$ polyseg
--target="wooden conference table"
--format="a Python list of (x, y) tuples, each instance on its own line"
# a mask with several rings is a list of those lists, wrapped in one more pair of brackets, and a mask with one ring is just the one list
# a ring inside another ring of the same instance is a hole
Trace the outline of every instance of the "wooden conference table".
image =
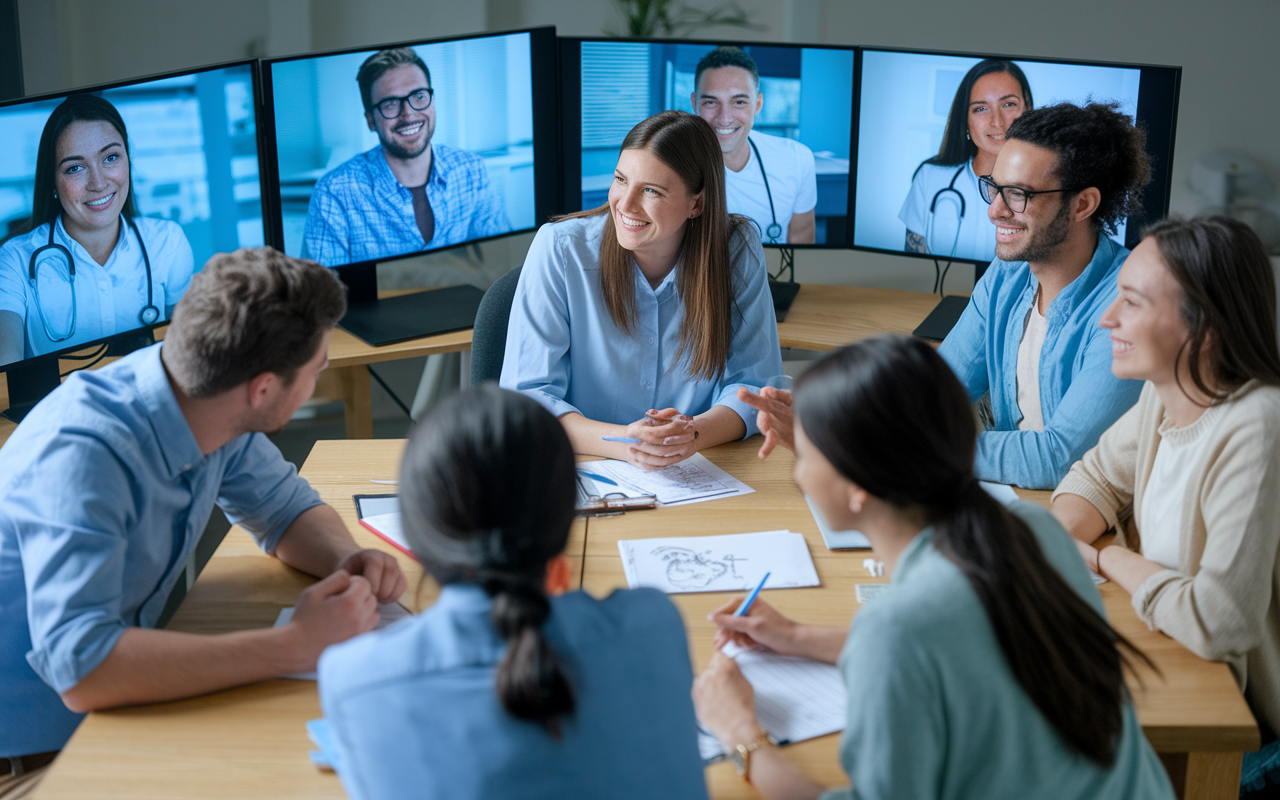
[[(338, 778), (311, 765), (303, 722), (321, 716), (315, 683), (274, 680), (183, 701), (91, 714), (79, 728), (37, 792), (37, 798), (343, 798)], [(847, 625), (857, 610), (854, 583), (886, 582), (869, 576), (861, 565), (867, 551), (828, 552), (791, 476), (792, 455), (781, 449), (763, 463), (754, 456), (759, 438), (705, 451), (710, 459), (757, 490), (754, 494), (686, 506), (629, 513), (622, 517), (575, 521), (567, 552), (581, 587), (599, 597), (626, 585), (616, 543), (619, 539), (788, 529), (804, 534), (823, 585), (817, 588), (766, 591), (770, 602), (792, 617), (812, 623)], [(1122, 589), (1107, 583), (1101, 589), (1112, 624), (1153, 658), (1163, 676), (1142, 673), (1143, 688), (1133, 687), (1137, 712), (1146, 734), (1190, 798), (1233, 798), (1237, 795), (1241, 753), (1259, 747), (1259, 731), (1225, 664), (1203, 661), (1169, 638), (1150, 631), (1136, 618)], [(270, 625), (312, 580), (260, 552), (242, 530), (233, 529), (194, 585), (169, 628), (208, 634)], [(418, 565), (357, 525), (352, 495), (385, 493), (387, 488), (369, 480), (395, 478), (402, 440), (319, 441), (301, 472), (340, 513), (362, 546), (378, 547), (398, 556), (414, 587), (423, 573)], [(672, 595), (685, 620), (695, 670), (704, 667), (711, 654), (712, 627), (704, 616), (731, 595), (718, 593)], [(786, 747), (787, 756), (818, 781), (834, 786), (848, 783), (838, 763), (837, 734)], [(716, 799), (754, 796), (726, 762), (707, 769), (709, 788)], [(438, 591), (429, 578), (403, 602), (419, 609), (429, 606)], [(1047, 492), (1029, 492), (1027, 498), (1046, 503)]]

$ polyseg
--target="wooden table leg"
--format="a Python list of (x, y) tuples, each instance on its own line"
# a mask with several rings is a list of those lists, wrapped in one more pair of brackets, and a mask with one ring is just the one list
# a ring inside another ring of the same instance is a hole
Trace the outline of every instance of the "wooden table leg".
[(1238, 752), (1194, 752), (1187, 755), (1186, 760), (1184, 791), (1179, 795), (1187, 800), (1234, 800), (1238, 798), (1243, 754)]
[(373, 429), (370, 375), (365, 365), (357, 365), (337, 370), (343, 393), (346, 439), (373, 439)]

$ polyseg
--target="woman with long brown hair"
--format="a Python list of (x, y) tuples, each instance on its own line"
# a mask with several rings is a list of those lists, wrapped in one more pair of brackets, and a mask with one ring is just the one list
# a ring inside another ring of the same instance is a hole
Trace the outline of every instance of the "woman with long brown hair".
[(735, 397), (738, 386), (759, 387), (783, 370), (760, 237), (749, 221), (726, 212), (723, 158), (713, 130), (699, 116), (668, 110), (639, 123), (624, 139), (606, 206), (561, 217), (540, 228), (531, 246), (514, 296), (500, 385), (533, 396), (561, 420), (576, 452), (618, 458), (649, 469), (676, 463), (700, 449), (757, 433), (755, 411)]
[[(834, 528), (862, 530), (893, 581), (886, 592), (859, 612), (850, 630), (796, 623), (758, 598), (744, 617), (728, 603), (710, 616), (720, 628), (717, 644), (762, 645), (780, 654), (838, 663), (850, 690), (840, 759), (853, 785), (829, 797), (892, 798), (1173, 798), (1171, 785), (1135, 718), (1123, 681), (1126, 659), (1146, 659), (1107, 624), (1097, 590), (1069, 537), (1046, 510), (1025, 501), (1005, 507), (984, 491), (974, 475), (977, 429), (966, 391), (942, 358), (924, 342), (903, 336), (883, 336), (841, 349), (819, 361), (800, 378), (795, 392), (795, 480)], [(719, 652), (693, 687), (700, 723), (721, 741), (743, 775), (767, 799), (816, 798), (824, 791), (774, 748), (755, 718), (752, 690), (732, 659)]]
[[(1076, 463), (1055, 492), (1052, 511), (1076, 538), (1089, 566), (1129, 592), (1139, 617), (1204, 658), (1229, 663), (1263, 731), (1263, 750), (1245, 755), (1242, 785), (1271, 794), (1280, 782), (1280, 527), (1280, 351), (1277, 345), (1276, 298), (1271, 264), (1261, 240), (1246, 224), (1223, 216), (1164, 220), (1149, 228), (1119, 272), (1117, 298), (1099, 322), (1111, 331), (1114, 375), (1146, 382), (1138, 403), (1103, 434), (1097, 446)], [(1118, 532), (1114, 543), (1099, 550), (1092, 545), (1109, 528)]]

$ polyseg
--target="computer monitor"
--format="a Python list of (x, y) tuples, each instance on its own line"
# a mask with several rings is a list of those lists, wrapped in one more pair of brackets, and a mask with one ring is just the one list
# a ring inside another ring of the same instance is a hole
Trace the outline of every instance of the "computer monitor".
[(107, 345), (114, 356), (154, 341), (151, 329), (164, 324), (194, 275), (214, 253), (264, 244), (262, 196), (259, 168), (255, 61), (245, 61), (8, 102), (0, 106), (0, 146), (8, 155), (0, 169), (0, 350), (0, 371), (8, 372), (9, 418), (19, 418), (59, 383), (59, 358), (94, 345)]
[(1113, 101), (1146, 130), (1146, 148), (1152, 162), (1152, 180), (1144, 193), (1142, 213), (1121, 223), (1113, 237), (1120, 243), (1133, 247), (1146, 223), (1167, 215), (1180, 73), (1180, 68), (976, 54), (859, 48), (859, 102), (853, 235), (853, 247), (947, 261), (971, 262), (985, 268), (995, 257), (995, 228), (987, 216), (988, 204), (979, 197), (974, 163), (991, 161), (1003, 142), (1000, 133), (974, 140), (971, 134), (990, 116), (1000, 114), (1007, 121), (1026, 109), (1061, 102)]
[(573, 211), (605, 205), (622, 141), (633, 126), (655, 113), (672, 109), (698, 113), (710, 121), (725, 152), (728, 211), (753, 218), (767, 247), (847, 247), (851, 135), (854, 101), (855, 48), (781, 44), (566, 38), (560, 39), (564, 189), (564, 208)]
[[(274, 146), (265, 154), (273, 188), (269, 237), (288, 255), (310, 258), (338, 270), (350, 289), (351, 310), (342, 325), (377, 345), (440, 331), (441, 314), (461, 302), (478, 303), (478, 289), (439, 307), (441, 292), (424, 292), (381, 303), (376, 300), (376, 263), (531, 230), (557, 209), (557, 168), (554, 28), (549, 27), (264, 60), (263, 89)], [(447, 327), (469, 327), (471, 322), (455, 314)]]

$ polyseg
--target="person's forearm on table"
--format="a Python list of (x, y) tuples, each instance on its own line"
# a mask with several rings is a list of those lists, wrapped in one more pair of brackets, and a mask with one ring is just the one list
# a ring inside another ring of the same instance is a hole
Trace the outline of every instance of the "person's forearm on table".
[(343, 560), (361, 549), (334, 508), (326, 504), (321, 504), (310, 508), (298, 515), (286, 530), (276, 545), (275, 554), (281, 561), (296, 569), (317, 577), (325, 577), (334, 571)]
[(174, 700), (254, 682), (314, 667), (314, 659), (308, 664), (307, 654), (294, 645), (291, 632), (282, 626), (216, 635), (205, 635), (140, 628), (126, 628), (103, 663), (74, 686), (61, 694), (68, 709), (80, 713), (121, 706)]
[(1149, 577), (1165, 569), (1163, 566), (1119, 545), (1109, 545), (1098, 550), (1097, 559), (1098, 572), (1104, 577), (1116, 583), (1131, 595), (1135, 593), (1140, 585)]
[(1051, 509), (1052, 514), (1069, 534), (1080, 541), (1091, 544), (1106, 532), (1108, 526), (1106, 520), (1093, 504), (1080, 495), (1072, 494), (1062, 494), (1052, 501)]

